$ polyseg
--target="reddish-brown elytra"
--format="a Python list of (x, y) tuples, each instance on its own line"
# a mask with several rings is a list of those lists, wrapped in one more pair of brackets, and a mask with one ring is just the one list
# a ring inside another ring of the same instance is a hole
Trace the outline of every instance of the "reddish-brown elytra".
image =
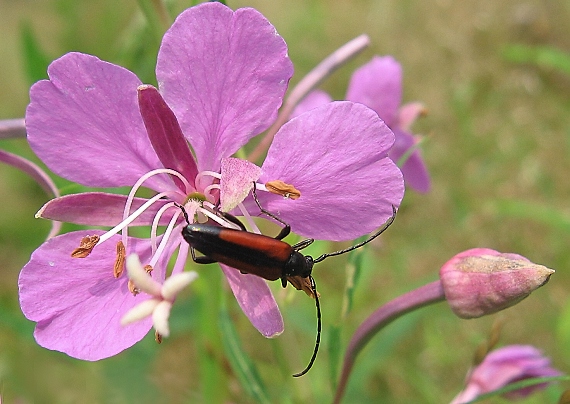
[[(284, 225), (279, 234), (274, 238), (245, 231), (245, 226), (235, 217), (226, 213), (219, 213), (222, 217), (239, 226), (242, 230), (236, 230), (209, 224), (190, 223), (184, 208), (180, 205), (188, 225), (184, 227), (182, 234), (186, 242), (190, 243), (192, 259), (197, 263), (204, 264), (217, 262), (222, 263), (237, 269), (244, 273), (252, 274), (271, 281), (280, 279), (283, 287), (287, 286), (287, 277), (300, 277), (309, 279), (317, 310), (317, 336), (313, 355), (307, 367), (302, 372), (292, 375), (297, 378), (307, 373), (312, 366), (316, 358), (320, 342), (321, 328), (321, 311), (315, 282), (311, 274), (314, 264), (322, 261), (328, 257), (343, 254), (358, 248), (368, 243), (377, 237), (393, 223), (397, 212), (394, 206), (392, 215), (381, 228), (364, 241), (345, 249), (322, 255), (315, 259), (310, 256), (306, 256), (298, 251), (313, 243), (314, 239), (307, 239), (293, 245), (280, 241), (290, 233), (290, 226), (278, 217), (262, 208), (257, 197), (254, 183), (253, 194), (254, 199), (262, 213), (266, 214)], [(196, 256), (195, 250), (199, 251), (204, 256)]]

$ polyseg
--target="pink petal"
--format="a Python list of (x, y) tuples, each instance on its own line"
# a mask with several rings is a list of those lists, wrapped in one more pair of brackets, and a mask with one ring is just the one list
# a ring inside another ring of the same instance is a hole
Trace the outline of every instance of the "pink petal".
[(229, 212), (245, 199), (253, 187), (253, 182), (258, 180), (261, 175), (261, 168), (249, 161), (235, 158), (222, 158), (220, 188), (220, 207), (222, 212)]
[(287, 55), (287, 48), (284, 41), (276, 32), (274, 27), (256, 10), (248, 8), (234, 11), (219, 3), (211, 2), (193, 7), (181, 13), (165, 35), (158, 55), (157, 76), (161, 93), (177, 116), (182, 129), (195, 151), (200, 169), (219, 170), (221, 158), (230, 156), (252, 137), (267, 129), (276, 117), (293, 70), (292, 64)]
[[(112, 194), (100, 192), (85, 192), (87, 193), (72, 194), (53, 199), (45, 204), (36, 215), (36, 217), (83, 225), (98, 226), (115, 226), (123, 220), (123, 214), (125, 205), (127, 200), (127, 196), (118, 194)], [(157, 201), (136, 219), (131, 225), (148, 225), (152, 224), (153, 219), (158, 211), (168, 201)], [(140, 198), (134, 198), (129, 212), (133, 212), (146, 202), (148, 199)], [(165, 226), (173, 215), (166, 212), (161, 219), (161, 224)]]
[(259, 195), (263, 208), (278, 215), (292, 226), (292, 231), (305, 236), (321, 239), (338, 240), (354, 239), (378, 228), (392, 215), (392, 204), (398, 207), (405, 191), (401, 172), (386, 155), (394, 140), (394, 135), (378, 117), (376, 113), (363, 105), (350, 102), (334, 102), (308, 112), (286, 123), (276, 135), (262, 167), (264, 173), (260, 181), (281, 180), (296, 187), (302, 193), (298, 200), (287, 199), (265, 192)]
[(411, 102), (413, 103), (408, 103), (399, 108), (396, 124), (394, 125), (405, 131), (409, 131), (411, 126), (415, 121), (419, 117), (427, 113), (425, 106), (419, 102)]
[[(75, 358), (92, 361), (112, 356), (131, 346), (144, 337), (151, 327), (151, 320), (149, 319), (124, 327), (120, 326), (120, 320), (126, 312), (137, 304), (149, 298), (145, 293), (134, 296), (127, 289), (127, 277), (124, 275), (118, 279), (113, 278), (116, 243), (121, 237), (116, 236), (95, 248), (87, 258), (71, 258), (70, 253), (84, 236), (104, 233), (92, 230), (68, 233), (51, 239), (34, 251), (30, 260), (22, 269), (19, 280), (20, 303), (24, 315), (29, 319), (38, 323), (34, 334), (38, 344), (46, 348), (63, 352)], [(150, 249), (148, 240), (129, 238), (128, 252), (136, 252), (144, 262), (150, 259)], [(153, 278), (163, 281), (165, 260), (161, 264), (152, 274)]]
[(284, 329), (283, 320), (278, 307), (272, 294), (265, 280), (254, 275), (248, 274), (242, 274), (236, 269), (220, 264), (239, 305), (244, 313), (249, 319), (254, 327), (264, 336), (268, 338), (276, 337), (282, 333)]
[[(417, 147), (407, 158), (401, 168), (406, 184), (418, 192), (426, 193), (430, 191), (431, 187), (431, 180), (426, 166), (420, 154), (421, 150)], [(412, 135), (399, 129), (393, 129), (396, 136), (396, 141), (389, 153), (390, 158), (397, 163), (411, 148), (416, 147), (416, 141)]]
[[(106, 187), (133, 185), (142, 174), (162, 166), (151, 146), (138, 109), (137, 96), (137, 86), (141, 84), (139, 79), (130, 71), (92, 56), (78, 53), (69, 53), (53, 62), (48, 69), (49, 80), (43, 80), (32, 86), (30, 93), (31, 101), (26, 112), (26, 125), (29, 143), (34, 151), (51, 170), (62, 177), (87, 186)], [(155, 178), (149, 181), (150, 186), (160, 184), (159, 180)]]
[[(514, 382), (529, 378), (555, 376), (563, 374), (550, 366), (550, 359), (542, 354), (542, 352), (533, 346), (529, 345), (509, 345), (497, 349), (490, 352), (480, 364), (475, 367), (468, 377), (468, 386), (477, 386), (481, 393), (486, 393), (503, 387)], [(537, 385), (514, 391), (505, 396), (512, 399), (523, 397), (540, 388), (544, 388), (546, 384)], [(464, 394), (460, 398), (465, 399)]]
[(290, 115), (290, 119), (298, 116), (305, 112), (309, 111), (315, 108), (326, 104), (333, 101), (332, 100), (331, 96), (327, 93), (321, 90), (313, 90), (298, 104)]
[[(142, 85), (138, 89), (139, 108), (150, 140), (163, 166), (178, 172), (188, 179), (194, 179), (198, 173), (196, 163), (188, 144), (182, 133), (182, 131), (174, 114), (155, 87), (148, 85)], [(172, 178), (182, 192), (187, 192), (186, 187), (178, 177), (172, 175)]]
[(373, 109), (385, 121), (388, 126), (392, 127), (396, 120), (398, 108), (401, 102), (402, 96), (402, 70), (400, 65), (393, 57), (389, 56), (382, 57), (376, 56), (369, 62), (357, 69), (353, 74), (349, 83), (346, 98), (348, 100), (361, 103)]

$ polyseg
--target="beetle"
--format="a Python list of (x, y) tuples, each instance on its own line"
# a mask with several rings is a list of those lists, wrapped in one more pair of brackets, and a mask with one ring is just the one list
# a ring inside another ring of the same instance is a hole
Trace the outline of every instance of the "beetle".
[[(300, 251), (314, 242), (314, 239), (305, 239), (296, 244), (291, 245), (281, 240), (291, 232), (290, 225), (262, 207), (259, 202), (254, 184), (252, 193), (255, 201), (261, 212), (285, 225), (276, 237), (271, 237), (246, 231), (245, 226), (236, 218), (228, 213), (218, 212), (222, 217), (239, 226), (241, 230), (227, 228), (210, 224), (190, 223), (183, 206), (178, 205), (182, 210), (187, 223), (182, 232), (183, 237), (190, 246), (193, 261), (200, 264), (206, 264), (219, 262), (237, 269), (244, 273), (252, 274), (270, 281), (281, 280), (282, 287), (286, 287), (288, 278), (293, 277), (308, 278), (312, 294), (315, 299), (317, 314), (317, 336), (314, 351), (309, 363), (303, 371), (292, 375), (296, 377), (304, 375), (310, 370), (316, 358), (320, 342), (321, 328), (321, 311), (315, 282), (312, 276), (313, 265), (329, 257), (343, 254), (359, 248), (373, 240), (381, 234), (394, 222), (397, 211), (393, 205), (393, 214), (382, 227), (365, 240), (350, 247), (330, 253), (323, 254), (317, 258), (302, 254)], [(196, 250), (204, 256), (196, 256)]]

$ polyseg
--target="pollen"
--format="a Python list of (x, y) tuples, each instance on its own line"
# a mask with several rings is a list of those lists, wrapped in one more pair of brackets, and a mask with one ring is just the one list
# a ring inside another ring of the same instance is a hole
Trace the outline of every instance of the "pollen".
[(122, 274), (124, 272), (125, 266), (126, 254), (126, 250), (124, 245), (122, 241), (117, 242), (116, 251), (116, 257), (114, 265), (114, 271), (113, 273), (115, 278), (119, 278)]
[(97, 234), (92, 236), (87, 236), (82, 238), (80, 242), (80, 246), (72, 251), (71, 257), (76, 258), (84, 258), (88, 256), (92, 251), (95, 246), (98, 242), (100, 238)]
[(157, 331), (155, 331), (155, 341), (157, 344), (161, 344), (162, 342), (163, 336)]
[(270, 192), (276, 194), (281, 195), (286, 198), (294, 200), (298, 199), (301, 195), (300, 191), (290, 184), (288, 184), (280, 180), (275, 180), (265, 183), (266, 189)]

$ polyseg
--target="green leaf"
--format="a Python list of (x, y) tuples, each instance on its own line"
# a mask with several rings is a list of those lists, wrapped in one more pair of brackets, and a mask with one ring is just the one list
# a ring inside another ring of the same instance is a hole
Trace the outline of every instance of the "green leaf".
[(499, 200), (495, 203), (495, 207), (497, 210), (497, 214), (526, 219), (530, 219), (543, 224), (550, 226), (551, 228), (561, 230), (570, 233), (570, 217), (552, 207), (553, 206), (533, 204), (528, 202), (516, 200)]
[(509, 61), (520, 64), (524, 63), (533, 64), (542, 68), (557, 70), (563, 73), (570, 75), (570, 54), (556, 48), (547, 46), (538, 46), (534, 47), (520, 44), (515, 44), (506, 47), (503, 52), (504, 57)]
[(152, 30), (154, 37), (159, 44), (164, 33), (169, 27), (171, 23), (167, 10), (163, 1), (155, 0), (138, 0), (139, 6)]
[(263, 403), (270, 403), (266, 389), (256, 367), (242, 347), (239, 337), (234, 327), (228, 312), (224, 294), (221, 305), (220, 316), (220, 325), (223, 347), (232, 368), (244, 389), (256, 402)]
[(341, 327), (337, 325), (332, 325), (334, 326), (329, 327), (328, 336), (329, 375), (330, 382), (333, 391), (336, 390), (336, 386), (338, 377), (338, 373), (339, 365), (341, 358), (341, 352), (343, 352), (341, 341)]
[(26, 77), (30, 85), (42, 79), (47, 79), (47, 68), (51, 61), (51, 59), (45, 54), (41, 48), (29, 22), (24, 21), (20, 27), (20, 33)]
[[(348, 315), (352, 308), (355, 290), (359, 279), (362, 267), (363, 255), (365, 248), (361, 248), (353, 251), (349, 254), (348, 262), (346, 266), (346, 281), (341, 314), (341, 322)], [(355, 244), (359, 243), (366, 240), (367, 236), (363, 236), (357, 240)]]

